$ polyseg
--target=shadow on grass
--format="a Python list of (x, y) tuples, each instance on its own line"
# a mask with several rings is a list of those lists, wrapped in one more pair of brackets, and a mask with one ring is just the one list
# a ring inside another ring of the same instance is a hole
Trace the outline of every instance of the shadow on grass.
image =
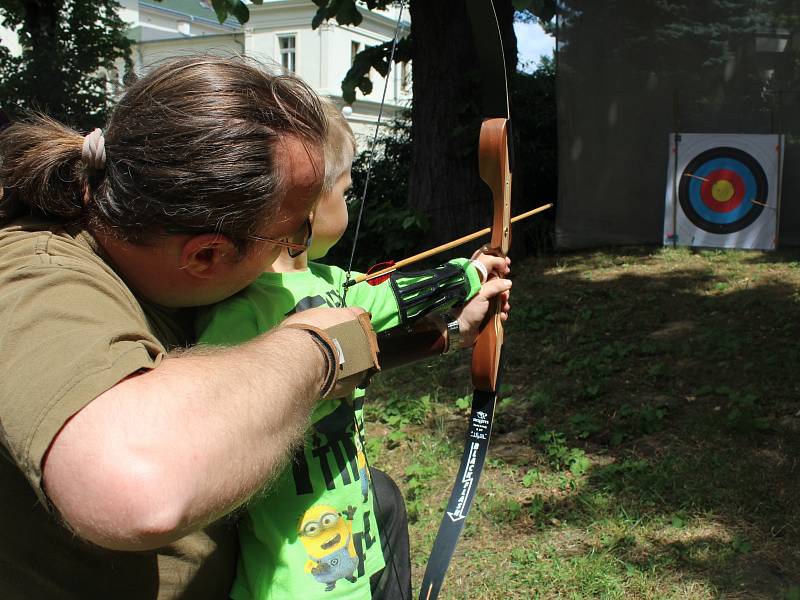
[[(796, 301), (800, 279), (791, 266), (800, 253), (762, 254), (677, 253), (678, 260), (670, 264), (670, 252), (628, 249), (610, 253), (600, 252), (571, 269), (569, 256), (562, 267), (539, 263), (540, 271), (515, 287), (516, 296), (522, 287), (526, 302), (509, 327), (511, 363), (506, 378), (541, 393), (511, 412), (508, 424), (533, 423), (531, 440), (542, 441), (541, 431), (564, 432), (563, 444), (606, 455), (612, 462), (587, 468), (577, 494), (551, 508), (557, 519), (587, 525), (624, 507), (627, 519), (655, 525), (642, 531), (647, 549), (621, 547), (613, 551), (621, 559), (648, 569), (657, 561), (694, 578), (704, 577), (720, 592), (750, 593), (751, 597), (778, 598), (788, 587), (800, 585), (800, 517), (797, 461), (800, 456), (797, 371), (800, 334), (800, 304)], [(747, 266), (785, 267), (766, 275)], [(598, 495), (606, 498), (600, 511), (589, 510)], [(539, 445), (540, 449), (552, 454), (552, 447)], [(705, 530), (713, 525), (716, 530), (710, 537)]]
[[(797, 402), (800, 329), (798, 252), (742, 254), (628, 248), (538, 259), (516, 267), (512, 314), (507, 326), (507, 373), (511, 399), (499, 412), (495, 432), (499, 441), (507, 437), (520, 447), (515, 465), (570, 481), (571, 491), (550, 495), (543, 489), (538, 503), (525, 505), (526, 515), (546, 531), (567, 524), (586, 527), (606, 520), (626, 524), (632, 535), (605, 542), (589, 541), (632, 568), (644, 571), (667, 570), (680, 578), (706, 581), (720, 594), (751, 598), (782, 598), (800, 588), (800, 526), (798, 464), (800, 457), (800, 407)], [(435, 370), (439, 385), (455, 398), (453, 372), (465, 371), (451, 362)], [(455, 424), (447, 432), (456, 445), (464, 429)]]

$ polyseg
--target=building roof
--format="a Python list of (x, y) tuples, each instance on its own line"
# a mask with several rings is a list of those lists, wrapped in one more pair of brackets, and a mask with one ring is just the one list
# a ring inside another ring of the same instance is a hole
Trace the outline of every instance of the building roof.
[[(140, 0), (139, 4), (141, 6), (175, 14), (177, 16), (184, 16), (190, 18), (186, 20), (202, 21), (210, 25), (220, 26), (216, 13), (212, 7), (210, 0), (156, 0), (146, 1)], [(240, 26), (239, 22), (233, 16), (229, 16), (221, 26), (236, 28), (238, 30)]]

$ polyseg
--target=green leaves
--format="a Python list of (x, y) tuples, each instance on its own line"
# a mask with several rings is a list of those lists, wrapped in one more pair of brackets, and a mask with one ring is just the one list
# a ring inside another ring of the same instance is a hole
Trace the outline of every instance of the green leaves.
[[(324, 21), (335, 18), (339, 25), (358, 25), (362, 22), (363, 18), (356, 4), (355, 0), (312, 0), (318, 8), (317, 12), (312, 20), (312, 28), (317, 29)], [(393, 4), (393, 0), (366, 0), (366, 6), (368, 10), (382, 10)]]
[[(363, 18), (354, 0), (313, 0), (314, 4), (318, 6), (318, 10), (312, 21), (312, 28), (316, 30), (324, 21), (335, 18), (339, 25), (358, 25), (362, 22)], [(385, 3), (377, 3), (373, 1), (367, 3), (370, 10), (374, 8), (379, 4), (383, 4), (381, 8), (385, 7)]]
[(33, 109), (41, 110), (80, 129), (87, 130), (104, 123), (114, 89), (118, 82), (118, 60), (129, 69), (131, 40), (126, 36), (127, 24), (119, 18), (117, 0), (87, 0), (67, 2), (35, 3), (1, 0), (0, 5), (0, 19), (6, 27), (15, 28), (22, 48), (21, 56), (11, 56), (7, 49), (0, 45), (0, 96), (5, 110), (12, 116)]
[(752, 393), (732, 393), (730, 396), (730, 403), (729, 410), (726, 416), (726, 424), (735, 431), (741, 432), (764, 431), (770, 429), (770, 421), (767, 416), (765, 410), (760, 404), (758, 396)]
[(512, 4), (515, 10), (520, 11), (528, 11), (532, 13), (538, 18), (546, 22), (551, 20), (556, 15), (557, 7), (555, 0), (512, 0)]
[(667, 406), (658, 405), (647, 405), (636, 407), (626, 404), (622, 404), (614, 418), (612, 433), (610, 441), (612, 445), (616, 446), (628, 440), (656, 433), (664, 429), (665, 425), (665, 418), (668, 414)]
[[(352, 104), (356, 98), (356, 89), (360, 90), (365, 95), (371, 94), (373, 87), (369, 74), (372, 69), (378, 72), (382, 77), (386, 77), (390, 67), (389, 62), (391, 54), (392, 42), (390, 41), (377, 46), (370, 46), (355, 55), (352, 65), (342, 82), (342, 92), (344, 101), (348, 104)], [(411, 57), (411, 42), (409, 36), (399, 40), (395, 50), (394, 63), (409, 61)]]
[(470, 408), (472, 401), (471, 395), (468, 394), (460, 397), (455, 400), (455, 406), (461, 410), (466, 410)]
[(559, 470), (567, 469), (576, 477), (583, 475), (591, 466), (591, 461), (586, 455), (585, 451), (579, 448), (570, 448), (566, 442), (566, 436), (560, 432), (550, 430), (539, 433), (536, 440), (543, 445), (544, 451), (552, 468)]
[[(242, 24), (248, 22), (250, 16), (249, 9), (245, 3), (241, 0), (212, 0), (212, 5), (220, 23), (224, 23), (227, 19), (229, 15), (234, 17)], [(254, 4), (258, 5), (262, 4), (263, 0), (252, 0)]]

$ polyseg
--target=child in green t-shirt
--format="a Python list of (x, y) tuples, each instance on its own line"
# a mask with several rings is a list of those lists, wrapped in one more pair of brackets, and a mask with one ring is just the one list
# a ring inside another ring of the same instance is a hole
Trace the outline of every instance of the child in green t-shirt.
[[(363, 443), (363, 390), (345, 398), (321, 399), (313, 413), (304, 446), (296, 451), (294, 459), (265, 491), (250, 502), (239, 524), (240, 554), (232, 596), (236, 600), (254, 599), (319, 598), (371, 599), (370, 579), (385, 568)], [(307, 252), (291, 258), (285, 251), (270, 270), (237, 295), (202, 312), (196, 323), (201, 344), (230, 345), (245, 342), (272, 328), (290, 314), (319, 306), (344, 306), (344, 270), (307, 260), (324, 256), (346, 230), (348, 217), (344, 196), (350, 185), (350, 169), (355, 151), (355, 137), (340, 113), (331, 104), (328, 108), (329, 134), (325, 150), (326, 173), (322, 193), (309, 223), (313, 223), (313, 239)], [(371, 311), (374, 330), (381, 331), (464, 303), (478, 293), (488, 272), (503, 276), (508, 272), (507, 260), (479, 254), (473, 261), (458, 258), (437, 268), (405, 277), (399, 274), (377, 286), (361, 283), (347, 290), (347, 304)], [(473, 336), (482, 318), (480, 306), (463, 311), (458, 323)], [(269, 402), (268, 389), (263, 400)], [(434, 285), (416, 285), (423, 281)]]

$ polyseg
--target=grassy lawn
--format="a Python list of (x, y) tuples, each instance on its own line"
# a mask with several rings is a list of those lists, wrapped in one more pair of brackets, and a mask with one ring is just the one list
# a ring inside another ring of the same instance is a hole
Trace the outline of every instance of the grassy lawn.
[[(449, 599), (658, 598), (800, 599), (800, 403), (797, 399), (800, 388), (800, 253), (763, 253), (626, 248), (538, 258), (517, 263), (506, 342), (507, 362), (503, 398), (498, 408), (489, 462), (440, 597)], [(417, 590), (459, 461), (470, 398), (469, 353), (378, 376), (368, 391), (367, 414), (371, 464), (389, 471), (404, 491), (411, 519), (412, 560)]]

